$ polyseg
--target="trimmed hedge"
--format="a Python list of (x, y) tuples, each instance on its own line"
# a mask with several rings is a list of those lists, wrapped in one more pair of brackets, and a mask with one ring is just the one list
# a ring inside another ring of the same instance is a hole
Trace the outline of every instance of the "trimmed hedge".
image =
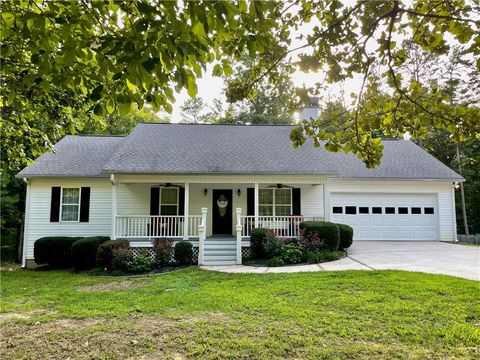
[[(306, 221), (300, 223), (299, 226), (302, 231), (302, 237), (301, 242), (304, 248), (304, 251), (333, 250), (337, 250), (339, 246), (340, 236), (340, 232), (338, 226), (334, 223), (322, 221)], [(312, 247), (309, 246), (309, 237), (312, 237), (312, 235), (316, 235), (315, 243), (311, 243)]]
[(340, 234), (339, 249), (339, 250), (343, 250), (348, 248), (352, 245), (353, 241), (353, 229), (351, 226), (343, 224), (336, 224), (339, 229)]
[(254, 228), (251, 230), (250, 241), (250, 246), (252, 254), (252, 257), (258, 259), (265, 258), (266, 256), (265, 248), (268, 240), (273, 238), (274, 234), (272, 230), (263, 228)]
[(97, 249), (96, 256), (96, 260), (97, 266), (110, 270), (112, 269), (113, 253), (113, 249), (124, 248), (128, 248), (130, 243), (126, 240), (108, 240), (99, 245)]
[(80, 237), (44, 237), (35, 241), (34, 246), (34, 257), (35, 261), (38, 265), (47, 264), (54, 267), (69, 267), (72, 265), (71, 254), (71, 250), (72, 244), (82, 238)]
[(99, 245), (111, 239), (110, 237), (100, 236), (94, 237), (88, 237), (82, 238), (73, 243), (71, 247), (71, 256), (72, 264), (75, 270), (87, 270), (92, 268), (96, 266), (96, 259), (97, 249)]
[(180, 241), (175, 244), (174, 253), (174, 259), (181, 265), (188, 265), (192, 263), (193, 251), (193, 246), (190, 242), (184, 241)]

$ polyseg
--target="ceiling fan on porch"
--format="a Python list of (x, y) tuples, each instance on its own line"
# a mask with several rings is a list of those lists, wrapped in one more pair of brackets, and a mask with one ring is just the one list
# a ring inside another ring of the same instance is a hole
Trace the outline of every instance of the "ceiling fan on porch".
[(278, 189), (287, 188), (293, 188), (293, 186), (286, 185), (278, 183), (279, 184), (270, 185), (266, 187), (269, 188), (274, 188)]
[(168, 183), (161, 184), (157, 184), (154, 186), (160, 187), (164, 187), (168, 188), (172, 187), (177, 188), (182, 188), (183, 186), (175, 184), (174, 184), (167, 182)]

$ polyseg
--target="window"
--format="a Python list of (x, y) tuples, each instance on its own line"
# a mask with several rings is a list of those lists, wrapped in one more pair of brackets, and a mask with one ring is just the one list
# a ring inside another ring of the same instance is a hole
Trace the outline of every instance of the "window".
[(333, 207), (333, 213), (338, 214), (342, 214), (343, 212), (343, 207)]
[(411, 214), (421, 214), (421, 208), (419, 207), (412, 207), (411, 210)]
[(385, 213), (388, 214), (395, 214), (395, 207), (386, 207), (385, 209)]
[(62, 188), (61, 205), (61, 221), (70, 222), (79, 222), (80, 193), (80, 188)]
[(398, 210), (398, 214), (408, 214), (408, 207), (399, 207)]
[(382, 208), (380, 207), (372, 207), (372, 214), (382, 214)]
[(357, 210), (355, 206), (346, 206), (345, 209), (345, 213), (348, 214), (356, 214), (356, 210)]
[(168, 188), (164, 187), (160, 189), (160, 215), (178, 215), (178, 188), (168, 187)]
[(424, 214), (434, 214), (434, 208), (432, 207), (425, 207), (424, 210)]
[(362, 214), (369, 214), (369, 207), (359, 207), (359, 213)]
[(279, 189), (259, 189), (259, 215), (264, 216), (290, 216), (292, 212), (292, 196), (290, 188), (283, 188)]

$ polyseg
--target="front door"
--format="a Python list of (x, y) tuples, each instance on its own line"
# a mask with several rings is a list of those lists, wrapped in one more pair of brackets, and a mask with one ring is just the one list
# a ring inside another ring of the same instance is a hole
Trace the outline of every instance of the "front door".
[(212, 220), (212, 234), (232, 234), (232, 190), (222, 190), (214, 189), (212, 193), (213, 202), (212, 207), (213, 211)]

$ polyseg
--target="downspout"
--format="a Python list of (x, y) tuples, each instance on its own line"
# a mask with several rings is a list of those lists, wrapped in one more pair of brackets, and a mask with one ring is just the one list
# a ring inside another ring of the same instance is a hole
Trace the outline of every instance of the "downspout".
[(30, 201), (31, 185), (27, 178), (23, 178), (23, 180), (27, 185), (26, 190), (25, 213), (25, 220), (23, 226), (24, 226), (22, 255), (22, 263), (21, 267), (26, 269), (26, 256), (28, 244), (29, 225), (30, 215)]

